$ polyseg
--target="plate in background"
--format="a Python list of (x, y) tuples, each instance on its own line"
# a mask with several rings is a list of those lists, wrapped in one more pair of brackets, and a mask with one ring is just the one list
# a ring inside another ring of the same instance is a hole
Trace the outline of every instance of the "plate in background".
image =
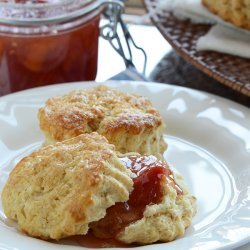
[(197, 40), (202, 36), (206, 34), (211, 27), (211, 25), (203, 24), (195, 24), (188, 20), (180, 19), (173, 15), (172, 12), (165, 10), (158, 6), (162, 6), (162, 0), (143, 0), (148, 11), (150, 18), (166, 40), (169, 42), (180, 55), (204, 73), (232, 89), (250, 97), (250, 86), (249, 82), (250, 76), (250, 61), (249, 59), (222, 53), (211, 51), (197, 51), (196, 46)]

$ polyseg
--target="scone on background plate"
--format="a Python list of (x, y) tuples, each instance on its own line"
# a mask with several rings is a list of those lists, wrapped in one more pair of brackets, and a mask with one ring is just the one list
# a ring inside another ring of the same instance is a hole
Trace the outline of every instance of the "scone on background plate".
[(220, 17), (224, 20), (230, 22), (236, 26), (250, 30), (250, 0), (202, 0), (203, 5), (206, 6), (207, 9)]
[(108, 143), (104, 137), (96, 133), (83, 134), (68, 140), (44, 147), (21, 160), (12, 171), (2, 193), (2, 201), (5, 214), (10, 218), (17, 221), (21, 229), (29, 235), (46, 239), (59, 239), (74, 235), (86, 235), (90, 229), (99, 238), (105, 239), (110, 238), (126, 243), (148, 244), (158, 241), (168, 242), (184, 234), (186, 228), (191, 224), (191, 220), (196, 211), (195, 199), (188, 191), (180, 176), (175, 176), (166, 163), (159, 160), (154, 156), (141, 156), (137, 153), (121, 154), (117, 153), (114, 146)]
[(165, 125), (163, 120), (158, 111), (154, 108), (148, 99), (134, 94), (129, 94), (104, 86), (98, 86), (91, 89), (73, 91), (66, 95), (50, 98), (46, 103), (44, 107), (40, 109), (38, 115), (41, 129), (44, 133), (46, 137), (46, 144), (48, 144), (74, 137), (84, 133), (90, 133), (95, 131), (107, 138), (109, 142), (115, 145), (117, 150), (122, 153), (133, 152), (137, 152), (141, 154), (154, 155), (161, 158), (167, 146), (163, 138), (163, 132)]

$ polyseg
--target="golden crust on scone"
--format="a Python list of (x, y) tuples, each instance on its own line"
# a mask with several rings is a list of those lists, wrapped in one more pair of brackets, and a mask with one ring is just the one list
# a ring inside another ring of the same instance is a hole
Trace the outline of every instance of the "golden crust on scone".
[(224, 20), (230, 22), (239, 27), (244, 28), (250, 30), (250, 0), (240, 0), (242, 1), (236, 0), (202, 0), (203, 5), (209, 10), (220, 17)]
[(175, 174), (175, 178), (176, 182), (181, 188), (183, 192), (183, 195), (178, 196), (174, 188), (168, 185), (164, 185), (164, 196), (162, 202), (159, 204), (148, 205), (144, 211), (143, 218), (131, 224), (124, 229), (117, 237), (118, 240), (125, 243), (129, 243), (148, 244), (159, 241), (163, 242), (167, 242), (171, 241), (184, 234), (186, 228), (190, 226), (192, 217), (196, 214), (196, 198), (190, 194), (183, 179), (179, 174)]
[(129, 193), (133, 187), (133, 183), (130, 177), (130, 171), (124, 166), (116, 155), (113, 145), (109, 144), (105, 138), (95, 133), (84, 134), (69, 140), (44, 147), (21, 160), (12, 171), (2, 193), (2, 202), (5, 213), (8, 217), (17, 221), (21, 229), (29, 235), (46, 239), (58, 239), (72, 235), (81, 234), (86, 234), (88, 230), (88, 224), (105, 216), (106, 209), (118, 202), (123, 202), (129, 199)]
[(109, 142), (116, 146), (116, 150), (122, 153), (133, 152), (138, 152), (142, 154), (154, 154), (160, 158), (167, 147), (163, 139), (164, 122), (159, 113), (152, 105), (147, 98), (131, 94), (127, 94), (114, 89), (109, 88), (105, 86), (99, 86), (91, 89), (78, 90), (62, 96), (51, 98), (46, 102), (45, 106), (39, 110), (40, 127), (45, 134), (47, 139), (47, 143), (65, 140), (83, 133), (89, 133), (95, 131), (107, 138)]

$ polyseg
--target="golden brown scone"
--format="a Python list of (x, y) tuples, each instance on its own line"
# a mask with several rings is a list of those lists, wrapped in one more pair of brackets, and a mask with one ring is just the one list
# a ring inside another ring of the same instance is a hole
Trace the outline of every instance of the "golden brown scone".
[(116, 238), (122, 242), (127, 243), (150, 244), (158, 241), (163, 242), (167, 242), (172, 241), (185, 233), (185, 229), (191, 225), (191, 221), (196, 212), (196, 198), (190, 194), (185, 183), (183, 179), (179, 174), (175, 174), (175, 179), (178, 185), (182, 188), (183, 194), (182, 196), (177, 196), (175, 190), (170, 186), (164, 186), (164, 197), (161, 203), (159, 204), (148, 205), (145, 211), (142, 219), (135, 222), (126, 227)]
[(2, 193), (2, 201), (5, 214), (10, 218), (16, 220), (23, 231), (32, 236), (48, 239), (48, 238), (57, 239), (72, 235), (81, 234), (86, 234), (88, 230), (88, 224), (93, 221), (96, 221), (105, 216), (106, 209), (118, 202), (122, 202), (127, 200), (132, 189), (133, 183), (130, 177), (130, 172), (121, 162), (114, 151), (114, 146), (108, 143), (106, 139), (96, 133), (84, 134), (69, 140), (44, 147), (21, 160), (12, 171)]
[(239, 27), (244, 28), (250, 30), (250, 0), (202, 0), (203, 5), (207, 7), (208, 9), (209, 10), (220, 17), (224, 20), (230, 22)]
[(152, 154), (161, 157), (167, 146), (163, 139), (163, 132), (165, 125), (163, 120), (158, 111), (155, 109), (147, 98), (131, 94), (127, 94), (105, 86), (99, 86), (91, 89), (78, 90), (62, 96), (51, 98), (46, 102), (45, 106), (39, 110), (40, 127), (46, 136), (47, 144), (68, 139), (83, 133), (89, 133), (95, 131), (107, 138), (109, 142), (116, 146), (116, 150), (122, 153), (131, 152), (138, 152), (142, 154)]

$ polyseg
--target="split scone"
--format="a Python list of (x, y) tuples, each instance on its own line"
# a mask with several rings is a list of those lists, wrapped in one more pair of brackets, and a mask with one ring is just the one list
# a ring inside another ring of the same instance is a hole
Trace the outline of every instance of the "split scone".
[(224, 20), (230, 22), (239, 27), (244, 28), (250, 30), (250, 0), (202, 0), (203, 5), (207, 7), (209, 11), (210, 11), (222, 18)]
[(104, 86), (99, 86), (91, 89), (78, 90), (62, 96), (51, 98), (47, 101), (44, 107), (40, 109), (38, 115), (41, 129), (44, 133), (46, 137), (45, 145), (71, 138), (79, 135), (85, 133), (97, 132), (107, 138), (109, 142), (116, 146), (116, 150), (122, 153), (133, 152), (138, 152), (141, 154), (156, 155), (160, 159), (167, 146), (163, 139), (163, 132), (165, 125), (163, 120), (158, 111), (152, 107), (151, 103), (147, 98), (137, 95), (124, 93), (114, 89)]
[(114, 239), (127, 244), (132, 243), (147, 244), (159, 241), (168, 242), (184, 234), (186, 228), (191, 224), (191, 220), (196, 211), (195, 198), (188, 191), (180, 175), (174, 175), (165, 162), (159, 161), (155, 156), (141, 156), (135, 153), (121, 155), (114, 151), (114, 146), (108, 143), (106, 139), (96, 133), (80, 135), (77, 137), (42, 148), (21, 160), (11, 173), (2, 194), (3, 207), (7, 217), (16, 220), (23, 231), (32, 236), (44, 239), (59, 239), (73, 235), (85, 235), (90, 231), (97, 237), (101, 239)]

